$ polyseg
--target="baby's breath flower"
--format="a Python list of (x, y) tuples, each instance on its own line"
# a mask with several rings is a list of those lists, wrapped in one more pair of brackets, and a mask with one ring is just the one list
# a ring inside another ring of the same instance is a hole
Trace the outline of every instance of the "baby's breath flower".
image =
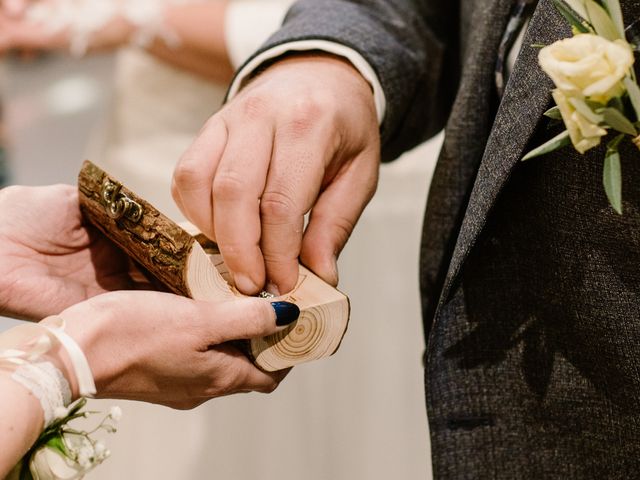
[(112, 406), (109, 411), (109, 417), (114, 420), (115, 423), (119, 422), (122, 417), (122, 411), (120, 407), (116, 406)]
[[(29, 460), (29, 472), (35, 480), (63, 479), (68, 480), (80, 480), (88, 472), (108, 458), (111, 453), (102, 441), (94, 441), (90, 435), (99, 430), (103, 430), (107, 432), (115, 432), (116, 430), (112, 423), (116, 423), (121, 417), (122, 413), (119, 407), (113, 407), (96, 428), (89, 432), (76, 430), (68, 428), (67, 423), (80, 415), (86, 417), (98, 412), (81, 412), (80, 409), (85, 405), (76, 403), (69, 408), (58, 408), (55, 412), (56, 416), (60, 421), (51, 428), (45, 431), (37, 441)], [(54, 441), (51, 445), (47, 443)], [(73, 411), (73, 416), (69, 415)]]

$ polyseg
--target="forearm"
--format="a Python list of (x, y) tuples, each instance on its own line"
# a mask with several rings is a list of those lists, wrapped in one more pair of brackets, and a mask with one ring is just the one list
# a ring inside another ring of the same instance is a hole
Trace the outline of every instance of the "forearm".
[(168, 31), (175, 35), (178, 40), (178, 45), (170, 46), (161, 39), (157, 39), (146, 49), (149, 53), (166, 62), (180, 68), (221, 83), (228, 83), (233, 76), (233, 69), (226, 48), (224, 32), (224, 19), (228, 1), (210, 2), (169, 6), (165, 12), (165, 24)]
[[(224, 19), (228, 1), (216, 1), (218, 2), (190, 3), (166, 6), (162, 14), (165, 30), (171, 38), (175, 38), (176, 42), (168, 45), (166, 39), (157, 37), (152, 40), (150, 44), (144, 47), (148, 52), (163, 61), (179, 68), (218, 82), (228, 83), (232, 76), (233, 70), (226, 49), (224, 35)], [(119, 17), (114, 19), (99, 32), (95, 34), (90, 46), (90, 51), (97, 51), (125, 46), (134, 39), (140, 26), (136, 26), (124, 17)]]
[[(79, 383), (77, 356), (73, 357), (63, 344), (58, 340), (60, 333), (53, 335), (51, 329), (60, 329), (61, 325), (51, 316), (36, 325), (22, 325), (7, 331), (0, 335), (0, 352), (5, 353), (4, 360), (0, 357), (0, 443), (0, 478), (4, 478), (37, 440), (45, 425), (45, 421), (50, 423), (55, 417), (57, 407), (63, 407), (83, 394), (92, 393)], [(76, 308), (77, 313), (68, 315), (68, 321), (77, 326), (79, 322), (85, 327), (73, 331), (73, 335), (68, 336), (81, 350), (87, 347), (80, 345), (75, 337), (80, 337), (84, 340), (103, 336), (102, 324), (99, 320), (87, 321), (88, 314), (93, 313), (91, 309), (83, 308), (88, 302), (84, 302)], [(38, 351), (46, 347), (45, 353)], [(77, 331), (83, 331), (83, 337)], [(64, 393), (68, 388), (69, 394)]]
[(136, 44), (166, 62), (217, 81), (229, 82), (233, 71), (226, 48), (224, 30), (227, 1), (184, 3), (175, 4), (159, 2), (154, 6), (141, 11), (125, 2), (104, 13), (104, 18), (90, 20), (100, 25), (93, 28), (86, 11), (79, 7), (71, 19), (65, 12), (51, 5), (38, 5), (21, 19), (11, 19), (0, 15), (0, 26), (7, 37), (6, 46), (0, 41), (0, 48), (10, 48), (32, 50), (70, 50), (75, 54), (115, 50), (130, 44)]
[[(36, 442), (44, 428), (50, 426), (59, 417), (59, 411), (81, 396), (92, 396), (95, 392), (90, 365), (86, 361), (83, 351), (88, 346), (79, 344), (80, 339), (106, 337), (102, 322), (89, 320), (90, 315), (95, 313), (88, 302), (82, 302), (76, 309), (76, 314), (69, 314), (68, 318), (48, 317), (36, 325), (23, 324), (0, 334), (0, 431), (0, 478), (4, 478)], [(66, 333), (68, 323), (80, 327)], [(84, 336), (78, 335), (78, 331), (84, 332)], [(108, 341), (114, 344), (112, 336)]]
[(0, 446), (0, 478), (4, 478), (35, 442), (43, 428), (43, 411), (37, 398), (23, 386), (14, 381), (6, 370), (1, 370), (0, 375)]

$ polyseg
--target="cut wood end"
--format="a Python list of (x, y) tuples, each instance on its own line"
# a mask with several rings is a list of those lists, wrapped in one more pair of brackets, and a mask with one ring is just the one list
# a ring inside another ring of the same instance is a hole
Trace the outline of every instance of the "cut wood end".
[[(174, 292), (198, 300), (215, 301), (228, 300), (242, 295), (234, 288), (228, 271), (216, 244), (207, 238), (191, 225), (181, 227), (91, 162), (86, 160), (79, 175), (78, 183), (83, 214), (119, 246)], [(302, 310), (299, 319), (287, 329), (267, 337), (246, 342), (248, 354), (259, 367), (267, 371), (276, 371), (332, 355), (337, 350), (347, 329), (350, 311), (348, 298), (301, 265), (299, 279), (293, 291), (275, 299), (294, 303)], [(141, 206), (141, 217), (134, 221), (125, 217), (114, 219), (108, 213), (109, 202), (104, 201), (104, 178), (117, 183), (117, 189), (127, 201), (132, 200)]]
[(350, 313), (350, 307), (348, 298), (304, 267), (300, 265), (300, 275), (298, 283), (293, 291), (279, 299), (297, 304), (301, 311), (300, 317), (295, 323), (285, 330), (264, 338), (250, 340), (250, 350), (256, 364), (266, 371), (275, 371), (333, 355), (339, 347), (347, 329)]

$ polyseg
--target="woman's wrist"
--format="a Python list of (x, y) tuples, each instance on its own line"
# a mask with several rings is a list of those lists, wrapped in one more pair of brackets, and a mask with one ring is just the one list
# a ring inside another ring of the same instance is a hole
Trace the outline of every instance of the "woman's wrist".
[[(112, 322), (114, 306), (102, 305), (107, 300), (103, 299), (98, 306), (94, 300), (87, 300), (66, 309), (57, 317), (62, 318), (65, 323), (64, 331), (81, 351), (85, 359), (90, 374), (98, 392), (102, 391), (105, 384), (109, 383), (109, 379), (118, 374), (120, 361), (116, 357), (107, 357), (108, 353), (102, 347), (113, 332), (109, 330), (109, 326)], [(69, 349), (60, 344), (54, 352), (57, 364), (69, 382), (74, 400), (83, 395), (81, 381), (77, 376), (83, 374), (82, 358), (78, 361), (70, 354)], [(53, 326), (51, 319), (45, 319), (41, 323), (48, 326)]]

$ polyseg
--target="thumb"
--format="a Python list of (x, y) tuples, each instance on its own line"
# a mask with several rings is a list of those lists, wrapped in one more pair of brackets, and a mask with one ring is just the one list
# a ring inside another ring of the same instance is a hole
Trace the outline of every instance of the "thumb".
[(320, 196), (311, 213), (308, 225), (303, 238), (300, 256), (301, 262), (328, 283), (334, 286), (338, 284), (337, 258), (348, 240), (362, 212), (375, 192), (378, 176), (378, 156), (364, 153), (338, 175)]
[(211, 322), (212, 336), (215, 344), (231, 341), (262, 337), (270, 335), (292, 324), (300, 316), (300, 310), (295, 304), (288, 302), (271, 302), (264, 299), (248, 297), (222, 303), (215, 304), (216, 316), (215, 321)]

